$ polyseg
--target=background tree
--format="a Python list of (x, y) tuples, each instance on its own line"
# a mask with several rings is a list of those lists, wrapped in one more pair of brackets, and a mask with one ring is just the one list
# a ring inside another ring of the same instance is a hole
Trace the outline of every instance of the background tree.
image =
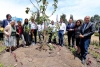
[[(40, 48), (43, 48), (44, 45), (46, 45), (46, 38), (47, 40), (46, 35), (46, 21), (50, 20), (49, 19), (49, 17), (50, 17), (54, 14), (57, 8), (58, 0), (53, 0), (53, 4), (52, 5), (54, 9), (53, 10), (50, 16), (47, 15), (46, 12), (46, 11), (48, 7), (49, 1), (52, 1), (50, 0), (35, 0), (37, 4), (37, 6), (31, 1), (33, 0), (30, 0), (30, 1), (34, 7), (35, 7), (37, 11), (34, 11), (32, 10), (28, 7), (27, 7), (25, 12), (26, 12), (27, 15), (30, 11), (32, 13), (32, 17), (34, 17), (38, 23), (39, 23), (43, 22), (44, 24), (44, 32), (43, 30), (44, 35), (44, 39), (43, 44)], [(40, 15), (41, 15), (41, 16), (40, 17)]]
[(68, 23), (67, 19), (66, 18), (66, 14), (63, 14), (59, 17), (63, 19), (64, 23)]
[[(97, 15), (95, 15), (91, 17), (91, 22), (95, 23), (96, 31), (99, 31), (100, 23), (100, 16), (96, 14)], [(99, 46), (100, 44), (100, 32), (99, 34)]]
[(83, 19), (79, 19), (82, 23), (83, 25), (84, 21)]
[(70, 16), (70, 19), (74, 20), (73, 17), (72, 13)]
[(100, 23), (100, 16), (96, 14), (97, 15), (92, 16), (90, 20), (92, 21), (90, 22)]
[(100, 16), (96, 14), (97, 15), (92, 16), (90, 20), (91, 20), (91, 22), (95, 23), (96, 30), (98, 30), (98, 28), (100, 25)]

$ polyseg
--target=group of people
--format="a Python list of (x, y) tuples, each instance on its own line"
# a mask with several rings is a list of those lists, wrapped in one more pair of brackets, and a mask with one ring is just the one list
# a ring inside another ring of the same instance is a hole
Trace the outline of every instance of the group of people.
[[(48, 29), (49, 28), (53, 29), (47, 34), (49, 34), (48, 43), (52, 43), (52, 37), (56, 31), (58, 34), (58, 39), (59, 45), (63, 47), (64, 45), (64, 35), (67, 31), (68, 41), (68, 45), (69, 47), (73, 47), (74, 49), (75, 45), (77, 46), (77, 54), (79, 54), (80, 55), (82, 59), (82, 63), (84, 64), (86, 59), (86, 55), (88, 54), (88, 49), (91, 39), (91, 37), (95, 31), (95, 26), (94, 24), (90, 22), (90, 17), (88, 16), (87, 15), (84, 19), (84, 23), (83, 23), (79, 20), (75, 21), (77, 22), (75, 24), (72, 19), (69, 19), (69, 23), (67, 24), (66, 25), (61, 17), (59, 24), (58, 21), (55, 25), (54, 21), (50, 21), (52, 22), (48, 25)], [(31, 19), (31, 23), (30, 24), (28, 19), (26, 19), (25, 18), (24, 23), (22, 26), (21, 21), (17, 21), (17, 26), (16, 23), (14, 20), (11, 20), (11, 15), (9, 14), (7, 14), (6, 17), (8, 19), (4, 20), (3, 19), (3, 23), (2, 27), (4, 28), (4, 43), (9, 49), (11, 52), (11, 48), (14, 47), (19, 47), (19, 42), (21, 37), (23, 41), (23, 44), (24, 42), (26, 46), (29, 46), (34, 40), (35, 45), (37, 42), (37, 32), (39, 36), (39, 40), (41, 41), (41, 36), (44, 40), (44, 36), (42, 32), (44, 29), (44, 25), (42, 24), (37, 24), (34, 20), (34, 18)], [(57, 43), (56, 38), (57, 40), (56, 35), (53, 40), (53, 43)], [(34, 35), (34, 39), (33, 41), (33, 37)], [(74, 42), (76, 41), (76, 44)]]
[[(48, 26), (52, 28), (52, 30), (49, 34), (49, 38), (48, 42), (51, 43), (51, 39), (53, 35), (56, 30), (55, 28), (57, 28), (58, 38), (59, 45), (63, 47), (64, 45), (64, 35), (67, 31), (68, 41), (68, 46), (74, 48), (76, 48), (75, 46), (77, 46), (77, 54), (78, 55), (80, 56), (83, 64), (84, 64), (86, 59), (86, 55), (88, 54), (88, 50), (90, 43), (92, 34), (93, 35), (95, 31), (95, 24), (91, 22), (90, 21), (90, 16), (86, 16), (84, 19), (84, 23), (81, 22), (81, 20), (77, 20), (74, 24), (74, 21), (71, 19), (69, 19), (69, 23), (67, 24), (64, 23), (63, 19), (60, 19), (60, 23), (59, 21), (58, 25), (54, 24), (54, 21), (51, 21), (51, 24)], [(54, 37), (53, 42), (54, 43), (56, 43), (56, 37)], [(75, 41), (76, 43), (77, 44), (74, 43)]]
[[(69, 25), (68, 23), (66, 30), (68, 31), (67, 35), (68, 33), (68, 46), (70, 46), (75, 47), (74, 40), (76, 40), (77, 52), (77, 54), (81, 56), (82, 63), (84, 64), (86, 61), (85, 62), (86, 58), (87, 53), (88, 55), (88, 50), (90, 43), (92, 34), (93, 35), (95, 31), (95, 24), (91, 23), (90, 20), (90, 16), (86, 16), (84, 19), (84, 23), (82, 24), (83, 23), (79, 20), (76, 21), (76, 24), (72, 23), (72, 19), (69, 20)], [(70, 43), (71, 37), (72, 39), (72, 46)]]

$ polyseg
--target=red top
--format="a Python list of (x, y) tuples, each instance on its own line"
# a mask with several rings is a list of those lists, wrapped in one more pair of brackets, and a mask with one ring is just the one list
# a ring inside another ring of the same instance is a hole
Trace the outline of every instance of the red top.
[(17, 32), (20, 34), (24, 33), (23, 32), (22, 26), (18, 26), (17, 28)]

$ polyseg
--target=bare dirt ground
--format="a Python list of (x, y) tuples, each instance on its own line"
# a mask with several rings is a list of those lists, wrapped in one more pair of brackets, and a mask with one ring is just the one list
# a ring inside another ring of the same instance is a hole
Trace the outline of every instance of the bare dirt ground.
[(4, 64), (4, 65), (9, 67), (9, 66), (13, 65), (12, 66), (16, 65), (14, 66), (18, 67), (84, 67), (84, 65), (82, 65), (80, 60), (77, 58), (74, 59), (74, 57), (70, 51), (65, 47), (62, 47), (60, 51), (61, 52), (57, 52), (59, 51), (58, 47), (55, 47), (57, 48), (51, 51), (50, 50), (44, 51), (40, 51), (35, 49), (39, 46), (35, 45), (35, 46), (31, 46), (27, 48), (22, 48), (24, 47), (19, 48), (12, 53), (15, 53), (16, 55), (17, 63), (15, 60), (14, 55), (9, 53), (10, 52), (6, 52), (1, 55), (0, 56), (0, 62)]
[[(87, 59), (87, 64), (89, 61), (88, 59), (90, 59), (91, 63), (89, 66), (88, 65), (84, 65), (82, 64), (80, 59), (77, 57), (74, 58), (74, 56), (70, 50), (66, 47), (61, 47), (61, 50), (55, 45), (56, 48), (51, 51), (51, 49), (50, 51), (48, 47), (47, 46), (47, 51), (42, 51), (44, 50), (40, 51), (35, 48), (39, 47), (39, 43), (38, 45), (31, 46), (27, 48), (21, 47), (17, 49), (11, 54), (8, 52), (4, 52), (1, 54), (0, 55), (0, 63), (1, 63), (5, 66), (3, 67), (100, 67), (100, 62), (96, 62), (98, 61), (94, 58), (93, 57), (91, 54), (88, 54)], [(98, 40), (98, 37), (93, 36), (92, 39), (93, 40)]]

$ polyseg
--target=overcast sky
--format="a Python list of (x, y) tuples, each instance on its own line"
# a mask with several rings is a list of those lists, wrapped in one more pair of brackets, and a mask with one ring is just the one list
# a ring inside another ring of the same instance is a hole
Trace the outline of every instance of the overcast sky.
[[(50, 19), (56, 21), (56, 17), (58, 14), (58, 19), (62, 13), (66, 14), (67, 16), (67, 18), (68, 20), (71, 13), (73, 15), (75, 20), (79, 19), (83, 19), (86, 15), (92, 16), (96, 14), (100, 15), (100, 0), (59, 0), (58, 7), (56, 12), (52, 17), (51, 15)], [(25, 19), (25, 18), (29, 18), (30, 16), (30, 14), (26, 14), (25, 12), (25, 8), (28, 7), (29, 7), (33, 10), (35, 10), (35, 9), (31, 3), (30, 4), (30, 0), (0, 0), (0, 20), (5, 19), (6, 14), (8, 14), (8, 13), (12, 15), (14, 17), (16, 16), (17, 17)], [(52, 4), (53, 0), (47, 0), (49, 1), (49, 5), (46, 13), (48, 14), (46, 15), (50, 15), (53, 10)], [(33, 0), (33, 2), (35, 4), (36, 4), (35, 0)]]

